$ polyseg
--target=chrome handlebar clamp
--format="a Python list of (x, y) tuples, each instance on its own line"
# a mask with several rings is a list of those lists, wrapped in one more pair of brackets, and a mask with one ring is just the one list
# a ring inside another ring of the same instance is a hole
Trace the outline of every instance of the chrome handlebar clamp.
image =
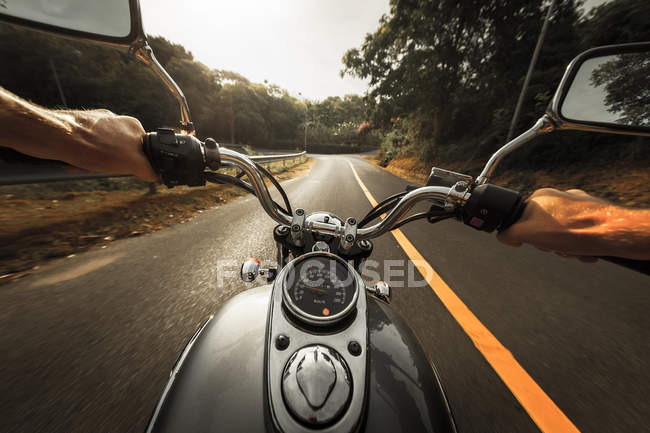
[(460, 205), (464, 205), (467, 201), (471, 195), (470, 192), (471, 183), (464, 180), (462, 180), (455, 183), (449, 190), (447, 197), (445, 206), (445, 210), (450, 211), (457, 208), (459, 204)]
[(294, 211), (294, 214), (291, 223), (291, 236), (293, 243), (297, 246), (304, 246), (303, 236), (303, 232), (305, 223), (305, 210), (299, 208)]
[(355, 218), (350, 217), (346, 221), (343, 232), (341, 238), (341, 246), (344, 251), (348, 251), (355, 244), (357, 236), (357, 222)]

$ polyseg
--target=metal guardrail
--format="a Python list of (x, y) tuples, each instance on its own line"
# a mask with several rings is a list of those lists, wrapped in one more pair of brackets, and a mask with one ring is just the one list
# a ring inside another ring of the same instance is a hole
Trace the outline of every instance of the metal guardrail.
[(259, 163), (273, 162), (286, 160), (298, 158), (306, 155), (305, 151), (299, 153), (293, 154), (271, 155), (258, 155), (250, 156), (251, 159)]
[[(104, 178), (127, 177), (131, 175), (118, 175), (87, 173), (89, 174), (80, 174), (67, 172), (65, 164), (48, 164), (8, 163), (0, 161), (0, 186), (50, 182), (96, 179)], [(307, 152), (303, 152), (292, 154), (270, 155), (258, 155), (250, 156), (250, 158), (260, 163), (267, 163), (286, 160), (290, 160), (304, 156)]]

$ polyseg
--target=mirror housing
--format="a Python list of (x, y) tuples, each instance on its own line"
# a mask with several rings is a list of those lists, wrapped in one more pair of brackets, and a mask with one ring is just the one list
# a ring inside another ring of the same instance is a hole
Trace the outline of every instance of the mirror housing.
[[(25, 27), (66, 37), (107, 44), (119, 47), (129, 47), (136, 42), (138, 38), (144, 34), (142, 25), (139, 2), (135, 0), (120, 0), (122, 4), (117, 3), (112, 8), (110, 3), (96, 0), (92, 2), (83, 2), (84, 6), (71, 4), (70, 0), (66, 1), (58, 0), (62, 4), (58, 5), (54, 2), (49, 3), (37, 0), (23, 0), (11, 8), (7, 4), (0, 8), (0, 20)], [(104, 27), (95, 33), (92, 29), (91, 20), (97, 23), (104, 23)], [(106, 19), (106, 14), (115, 11), (116, 23)], [(77, 17), (65, 17), (69, 11), (77, 11)], [(124, 22), (126, 18), (130, 19), (128, 23)]]
[[(178, 101), (180, 113), (180, 129), (182, 133), (193, 135), (195, 131), (186, 99), (181, 89), (155, 58), (153, 51), (149, 45), (143, 28), (139, 0), (118, 0), (128, 3), (130, 20), (129, 31), (126, 36), (117, 36), (105, 33), (87, 31), (88, 25), (81, 22), (77, 24), (65, 24), (66, 20), (56, 17), (49, 20), (37, 18), (47, 16), (47, 14), (39, 13), (38, 7), (43, 8), (44, 0), (29, 0), (35, 4), (32, 10), (29, 5), (25, 6), (26, 0), (22, 0), (14, 14), (9, 14), (7, 6), (0, 0), (0, 20), (12, 24), (65, 37), (108, 45), (126, 51), (139, 61), (150, 67), (165, 84), (169, 91)], [(87, 4), (86, 0), (57, 0), (67, 2), (69, 7), (71, 1), (80, 1)], [(105, 7), (107, 0), (93, 0)], [(69, 19), (67, 23), (73, 23)]]
[[(643, 93), (650, 99), (650, 42), (604, 46), (591, 49), (580, 54), (569, 64), (546, 114), (552, 119), (555, 129), (588, 131), (632, 135), (650, 135), (650, 101), (646, 107), (629, 107), (630, 99), (622, 100), (621, 97), (630, 95), (615, 95), (615, 91), (628, 92), (632, 89), (622, 89), (619, 83), (629, 84), (636, 71), (640, 82), (633, 83), (635, 96)], [(644, 114), (631, 117), (624, 114), (631, 108), (641, 108)], [(626, 63), (627, 58), (637, 62), (635, 71), (628, 66), (631, 62)], [(604, 81), (610, 79), (611, 88)], [(610, 76), (604, 77), (606, 71)], [(582, 97), (581, 101), (577, 101), (578, 97)], [(623, 70), (626, 65), (629, 69)], [(618, 76), (614, 76), (618, 70)]]

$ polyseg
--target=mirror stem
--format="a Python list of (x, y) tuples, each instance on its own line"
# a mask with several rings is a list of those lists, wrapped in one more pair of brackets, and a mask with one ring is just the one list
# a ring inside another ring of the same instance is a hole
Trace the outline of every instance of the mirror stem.
[(154, 56), (153, 51), (149, 45), (145, 43), (132, 47), (131, 52), (137, 59), (152, 69), (162, 80), (172, 94), (177, 100), (180, 108), (181, 126), (182, 133), (194, 135), (195, 131), (194, 126), (191, 120), (189, 109), (186, 99), (181, 89)]
[(537, 136), (551, 132), (555, 129), (555, 125), (549, 116), (544, 115), (528, 130), (507, 143), (498, 150), (492, 155), (479, 176), (478, 176), (474, 184), (479, 185), (487, 183), (499, 163), (505, 156), (531, 140)]

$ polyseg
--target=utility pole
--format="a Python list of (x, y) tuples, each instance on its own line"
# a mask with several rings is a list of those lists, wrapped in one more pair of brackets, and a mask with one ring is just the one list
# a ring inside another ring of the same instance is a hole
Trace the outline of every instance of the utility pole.
[[(305, 112), (304, 131), (304, 151), (307, 152), (307, 125), (308, 111), (309, 109), (305, 99), (305, 105), (306, 109)], [(303, 96), (301, 92), (298, 93), (300, 94), (298, 95)]]
[(513, 137), (515, 129), (526, 92), (528, 86), (542, 46), (547, 30), (549, 21), (553, 11), (556, 1), (557, 0), (551, 0), (538, 40), (524, 81), (508, 132), (506, 142), (509, 142)]

